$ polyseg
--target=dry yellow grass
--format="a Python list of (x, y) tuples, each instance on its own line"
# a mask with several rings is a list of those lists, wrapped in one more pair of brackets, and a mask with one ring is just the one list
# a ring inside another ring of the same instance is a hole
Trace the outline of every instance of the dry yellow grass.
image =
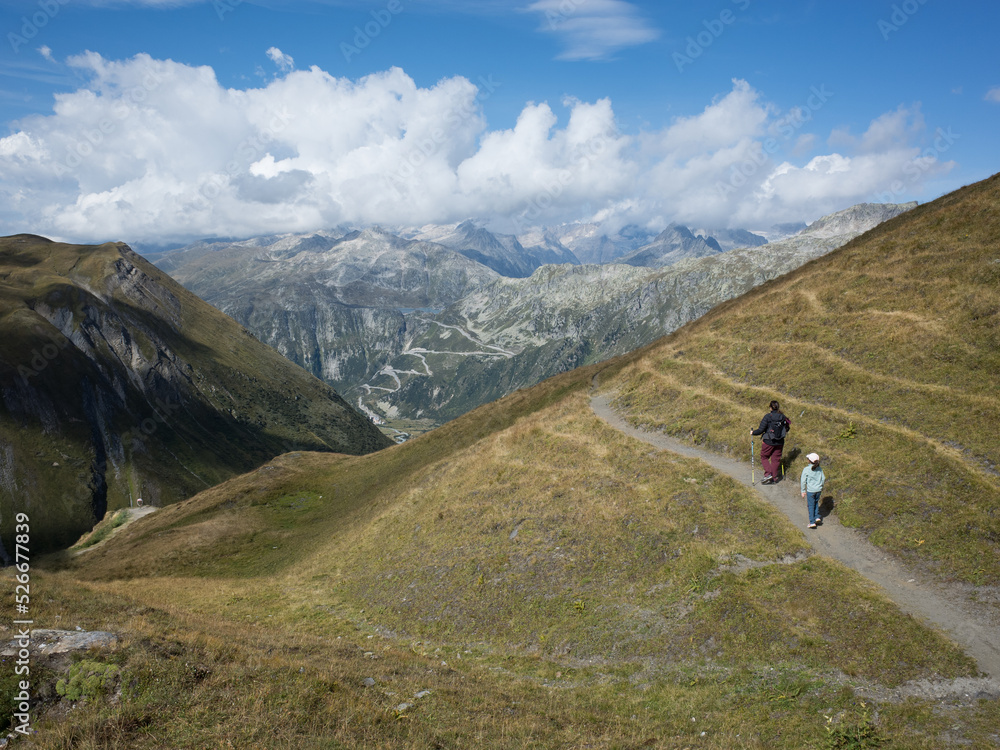
[[(945, 579), (958, 578), (978, 586), (1000, 584), (1000, 446), (1000, 262), (1000, 179), (992, 178), (890, 221), (836, 252), (722, 306), (668, 338), (624, 359), (607, 385), (621, 393), (618, 403), (634, 423), (660, 429), (742, 458), (749, 452), (747, 429), (756, 426), (771, 399), (777, 399), (794, 424), (785, 449), (796, 457), (814, 450), (824, 456), (841, 521), (864, 529), (876, 543)], [(796, 476), (804, 461), (800, 456), (788, 468)]]
[[(82, 625), (130, 633), (119, 659), (125, 679), (136, 681), (125, 704), (89, 708), (50, 733), (52, 747), (201, 747), (231, 739), (235, 745), (265, 741), (274, 747), (561, 747), (578, 743), (607, 748), (635, 746), (798, 747), (800, 737), (824, 738), (820, 709), (833, 704), (846, 724), (864, 721), (843, 676), (894, 684), (919, 676), (972, 674), (972, 665), (956, 649), (900, 613), (853, 573), (819, 559), (734, 574), (724, 563), (733, 554), (773, 562), (806, 549), (800, 534), (746, 489), (691, 460), (661, 455), (607, 427), (590, 413), (584, 379), (557, 401), (538, 403), (486, 435), (415, 462), (416, 444), (359, 459), (293, 454), (123, 530), (110, 548), (44, 582), (52, 600), (38, 617), (65, 620), (87, 613)], [(209, 548), (181, 543), (183, 529), (212, 531)], [(153, 555), (139, 568), (116, 561), (145, 545)], [(893, 736), (907, 737), (930, 724), (903, 720)], [(950, 712), (949, 719), (969, 723), (967, 712)]]
[[(994, 315), (997, 180), (918, 211), (625, 359), (566, 374), (477, 410), (407, 444), (359, 459), (294, 453), (135, 524), (86, 557), (38, 579), (47, 596), (37, 615), (130, 633), (119, 655), (125, 701), (82, 707), (50, 731), (39, 747), (209, 747), (219, 745), (285, 747), (625, 747), (776, 748), (823, 747), (854, 734), (889, 747), (936, 748), (943, 733), (985, 747), (1000, 720), (996, 699), (950, 705), (923, 700), (865, 705), (852, 688), (975, 674), (973, 663), (944, 639), (903, 614), (856, 574), (826, 560), (804, 557), (739, 573), (726, 564), (735, 554), (771, 564), (806, 549), (801, 533), (740, 485), (693, 461), (662, 455), (608, 428), (591, 414), (586, 394), (597, 371), (635, 421), (741, 456), (768, 400), (777, 396), (793, 419), (793, 445), (825, 455), (840, 518), (866, 527), (875, 541), (947, 574), (981, 582), (995, 581), (996, 438), (997, 332)], [(957, 250), (941, 244), (958, 222), (971, 237)]]

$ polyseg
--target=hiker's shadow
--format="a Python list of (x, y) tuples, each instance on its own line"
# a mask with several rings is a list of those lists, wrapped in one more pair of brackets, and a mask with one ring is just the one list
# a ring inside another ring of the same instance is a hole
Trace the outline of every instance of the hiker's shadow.
[(801, 454), (801, 449), (796, 447), (787, 453), (783, 455), (781, 461), (782, 473), (783, 476)]
[(833, 496), (821, 496), (818, 512), (821, 518), (825, 519), (827, 517), (831, 514), (834, 508), (834, 501)]

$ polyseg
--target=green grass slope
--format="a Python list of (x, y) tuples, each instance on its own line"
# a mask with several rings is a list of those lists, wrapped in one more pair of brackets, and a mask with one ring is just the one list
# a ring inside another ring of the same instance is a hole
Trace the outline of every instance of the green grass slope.
[(128, 506), (131, 498), (143, 497), (147, 504), (169, 504), (244, 471), (291, 447), (359, 453), (382, 448), (389, 442), (328, 387), (250, 336), (243, 328), (187, 291), (123, 245), (80, 246), (57, 243), (29, 235), (0, 238), (0, 532), (10, 551), (15, 512), (29, 514), (35, 552), (72, 543), (109, 509)]
[(1000, 583), (1000, 326), (1000, 177), (996, 176), (914, 210), (871, 231), (836, 252), (719, 307), (690, 326), (636, 354), (606, 386), (618, 392), (617, 407), (633, 421), (749, 460), (749, 428), (757, 426), (771, 399), (777, 399), (793, 424), (786, 446), (788, 474), (797, 480), (809, 451), (823, 454), (836, 513), (844, 524), (863, 529), (877, 545), (946, 579), (993, 586)]
[[(595, 373), (637, 421), (739, 452), (767, 399), (787, 401), (797, 444), (830, 456), (829, 471), (840, 518), (858, 517), (883, 489), (899, 493), (894, 466), (926, 483), (940, 460), (952, 486), (978, 488), (992, 505), (990, 436), (973, 433), (989, 419), (993, 393), (978, 377), (935, 368), (949, 352), (994, 379), (995, 327), (953, 329), (954, 320), (989, 297), (989, 261), (995, 257), (996, 179), (936, 202), (622, 360), (569, 372), (476, 410), (408, 443), (362, 457), (293, 452), (125, 527), (81, 557), (50, 561), (32, 582), (48, 593), (35, 614), (36, 624), (110, 629), (124, 636), (120, 649), (92, 656), (119, 666), (120, 700), (79, 703), (71, 713), (39, 676), (39, 747), (197, 747), (266, 744), (270, 747), (929, 748), (995, 745), (1000, 705), (994, 693), (958, 692), (945, 701), (906, 692), (915, 681), (975, 677), (976, 665), (947, 639), (904, 614), (859, 575), (809, 552), (804, 535), (748, 489), (696, 461), (662, 454), (612, 429), (590, 412), (589, 394)], [(947, 574), (978, 554), (982, 580), (992, 580), (982, 538), (940, 522), (904, 553)], [(896, 417), (874, 396), (904, 385), (909, 394), (933, 393), (932, 404), (972, 404), (966, 430), (952, 434), (942, 415), (921, 416), (917, 394)], [(933, 326), (889, 326), (902, 312), (940, 323), (951, 334), (938, 341)], [(883, 545), (909, 516), (897, 509), (877, 525)], [(946, 546), (930, 533), (949, 534), (950, 557), (927, 552)], [(908, 287), (924, 307), (899, 308)], [(920, 357), (935, 380), (902, 362)], [(756, 314), (781, 311), (770, 323)]]

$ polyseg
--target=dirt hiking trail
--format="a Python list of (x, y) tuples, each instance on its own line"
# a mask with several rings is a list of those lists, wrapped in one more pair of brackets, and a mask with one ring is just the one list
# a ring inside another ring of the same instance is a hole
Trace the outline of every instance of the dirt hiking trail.
[[(807, 529), (806, 501), (800, 497), (798, 477), (790, 477), (774, 486), (757, 484), (754, 488), (760, 496), (783, 513), (804, 532), (815, 553), (834, 559), (853, 569), (882, 588), (884, 594), (910, 615), (943, 631), (977, 661), (980, 670), (991, 677), (979, 688), (995, 695), (1000, 691), (1000, 629), (995, 618), (984, 608), (978, 608), (959, 594), (947, 591), (940, 585), (924, 580), (878, 549), (857, 532), (841, 525), (834, 516), (826, 516), (818, 529)], [(739, 461), (687, 445), (662, 434), (647, 432), (631, 426), (610, 405), (612, 394), (592, 395), (591, 406), (596, 415), (615, 429), (662, 450), (668, 450), (687, 457), (701, 459), (715, 469), (751, 487), (751, 472), (747, 461)], [(762, 476), (758, 466), (758, 479)]]

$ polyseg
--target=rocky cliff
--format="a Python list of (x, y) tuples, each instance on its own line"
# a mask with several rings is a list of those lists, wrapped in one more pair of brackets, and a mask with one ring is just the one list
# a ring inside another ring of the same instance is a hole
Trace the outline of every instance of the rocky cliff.
[(293, 449), (365, 453), (388, 445), (381, 433), (330, 388), (257, 340), (245, 329), (196, 297), (121, 243), (96, 246), (67, 245), (28, 235), (0, 238), (0, 531), (8, 543), (15, 512), (29, 513), (35, 552), (70, 544), (112, 508), (127, 506), (141, 496), (147, 504), (170, 504), (280, 454)]

